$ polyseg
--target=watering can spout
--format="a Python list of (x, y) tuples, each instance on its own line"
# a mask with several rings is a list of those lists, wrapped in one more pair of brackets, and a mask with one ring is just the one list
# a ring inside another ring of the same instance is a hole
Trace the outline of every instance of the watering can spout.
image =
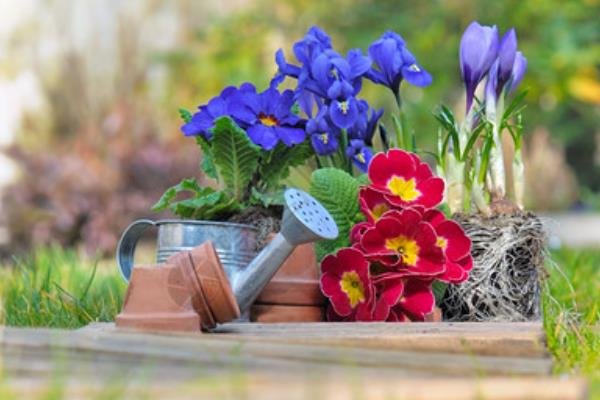
[(310, 195), (298, 189), (287, 189), (284, 195), (285, 205), (280, 232), (274, 238), (257, 256), (232, 283), (232, 289), (240, 309), (243, 312), (249, 308), (297, 245), (323, 240), (333, 240), (339, 235), (338, 228), (328, 211)]

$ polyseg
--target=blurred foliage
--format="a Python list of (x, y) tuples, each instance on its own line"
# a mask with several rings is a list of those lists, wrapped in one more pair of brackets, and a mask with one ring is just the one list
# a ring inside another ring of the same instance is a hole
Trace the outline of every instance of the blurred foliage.
[[(403, 94), (410, 123), (416, 130), (420, 146), (431, 149), (437, 129), (432, 113), (440, 103), (455, 104), (458, 113), (464, 102), (459, 70), (458, 49), (461, 34), (470, 21), (474, 19), (486, 24), (496, 24), (502, 33), (512, 27), (517, 29), (519, 47), (529, 60), (529, 70), (521, 87), (529, 89), (525, 114), (525, 136), (537, 126), (547, 126), (555, 138), (566, 145), (569, 164), (575, 167), (579, 182), (595, 190), (600, 189), (600, 165), (594, 161), (598, 151), (594, 141), (600, 122), (600, 25), (596, 22), (600, 11), (600, 0), (571, 1), (544, 0), (488, 2), (463, 0), (420, 2), (389, 0), (335, 0), (327, 2), (310, 0), (271, 2), (266, 0), (257, 0), (239, 12), (215, 20), (207, 26), (196, 27), (196, 33), (186, 49), (162, 55), (160, 60), (171, 66), (171, 84), (168, 102), (178, 99), (185, 106), (195, 106), (215, 95), (226, 85), (252, 81), (264, 88), (275, 71), (274, 51), (281, 47), (292, 60), (291, 46), (312, 25), (317, 24), (332, 35), (335, 48), (342, 52), (358, 47), (365, 49), (387, 29), (395, 30), (403, 36), (421, 64), (432, 73), (435, 82), (424, 90), (406, 85)], [(377, 106), (391, 106), (393, 98), (383, 89), (366, 82), (363, 96)]]

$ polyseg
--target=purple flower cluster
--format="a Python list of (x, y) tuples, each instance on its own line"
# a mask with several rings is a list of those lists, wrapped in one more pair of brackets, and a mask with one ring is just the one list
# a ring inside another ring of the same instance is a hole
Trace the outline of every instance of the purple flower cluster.
[(369, 47), (369, 56), (363, 54), (360, 49), (351, 49), (345, 57), (334, 50), (329, 35), (317, 27), (311, 27), (303, 38), (294, 44), (293, 51), (299, 65), (288, 63), (281, 49), (277, 51), (275, 59), (279, 69), (270, 86), (275, 87), (288, 76), (297, 80), (295, 96), (301, 108), (307, 115), (309, 119), (306, 125), (306, 131), (310, 138), (313, 148), (318, 155), (331, 155), (338, 152), (344, 134), (345, 153), (359, 169), (365, 173), (372, 156), (372, 139), (384, 110), (373, 110), (366, 101), (356, 98), (362, 87), (363, 77), (389, 88), (398, 96), (400, 85), (403, 80), (418, 86), (428, 86), (431, 82), (431, 76), (417, 62), (415, 58), (408, 50), (403, 39), (397, 33), (387, 32)]
[(521, 52), (517, 50), (517, 39), (515, 29), (510, 29), (499, 39), (497, 26), (483, 26), (474, 20), (466, 29), (461, 39), (460, 48), (460, 65), (467, 96), (467, 114), (471, 108), (476, 88), (486, 75), (488, 78), (485, 91), (486, 98), (495, 102), (503, 92), (507, 94), (515, 90), (520, 83), (527, 69), (527, 61)]
[(273, 150), (277, 144), (281, 142), (290, 147), (303, 142), (307, 136), (304, 127), (306, 122), (291, 111), (295, 101), (293, 91), (289, 90), (281, 92), (274, 88), (270, 88), (259, 94), (251, 83), (245, 83), (238, 88), (234, 87), (226, 87), (219, 96), (213, 98), (205, 105), (201, 105), (190, 121), (183, 125), (181, 129), (186, 136), (194, 136), (201, 135), (209, 141), (212, 137), (212, 129), (217, 118), (223, 116), (229, 116), (241, 127), (246, 130), (250, 139), (265, 150)]

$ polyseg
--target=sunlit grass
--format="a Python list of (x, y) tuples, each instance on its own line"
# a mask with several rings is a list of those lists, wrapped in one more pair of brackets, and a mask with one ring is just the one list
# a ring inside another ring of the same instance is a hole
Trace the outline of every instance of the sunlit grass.
[[(80, 258), (75, 251), (54, 247), (38, 249), (27, 258), (15, 260), (0, 269), (1, 324), (15, 326), (41, 326), (67, 328), (77, 328), (94, 321), (111, 321), (121, 308), (125, 287), (112, 261), (100, 268), (95, 262)], [(600, 396), (600, 249), (590, 250), (564, 250), (552, 252), (548, 279), (545, 284), (543, 300), (548, 348), (555, 358), (555, 373), (560, 374), (571, 374), (589, 378), (592, 388), (592, 395)]]
[(58, 247), (39, 248), (26, 258), (19, 258), (0, 269), (0, 297), (2, 302), (1, 317), (1, 324), (15, 326), (41, 326), (63, 328), (77, 328), (95, 321), (111, 321), (121, 307), (125, 286), (115, 269), (99, 268), (97, 263), (91, 260), (83, 260), (74, 250), (64, 250)]
[(547, 334), (548, 347), (555, 359), (555, 372), (582, 375), (589, 378), (592, 388), (592, 393), (600, 397), (600, 249), (580, 250), (563, 249), (552, 253), (552, 261), (549, 266), (550, 277), (545, 288), (543, 300), (544, 310), (544, 323)]

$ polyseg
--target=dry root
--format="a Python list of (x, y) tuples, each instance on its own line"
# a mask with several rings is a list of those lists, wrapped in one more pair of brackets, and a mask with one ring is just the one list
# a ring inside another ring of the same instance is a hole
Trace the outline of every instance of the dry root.
[(449, 285), (441, 306), (444, 312), (444, 319), (452, 321), (522, 321), (540, 319), (540, 303), (541, 281), (545, 276), (544, 267), (546, 236), (541, 220), (535, 214), (518, 212), (511, 215), (497, 215), (489, 217), (478, 215), (456, 215), (455, 220), (461, 224), (472, 241), (472, 253), (474, 260), (474, 265), (467, 282), (459, 285)]

